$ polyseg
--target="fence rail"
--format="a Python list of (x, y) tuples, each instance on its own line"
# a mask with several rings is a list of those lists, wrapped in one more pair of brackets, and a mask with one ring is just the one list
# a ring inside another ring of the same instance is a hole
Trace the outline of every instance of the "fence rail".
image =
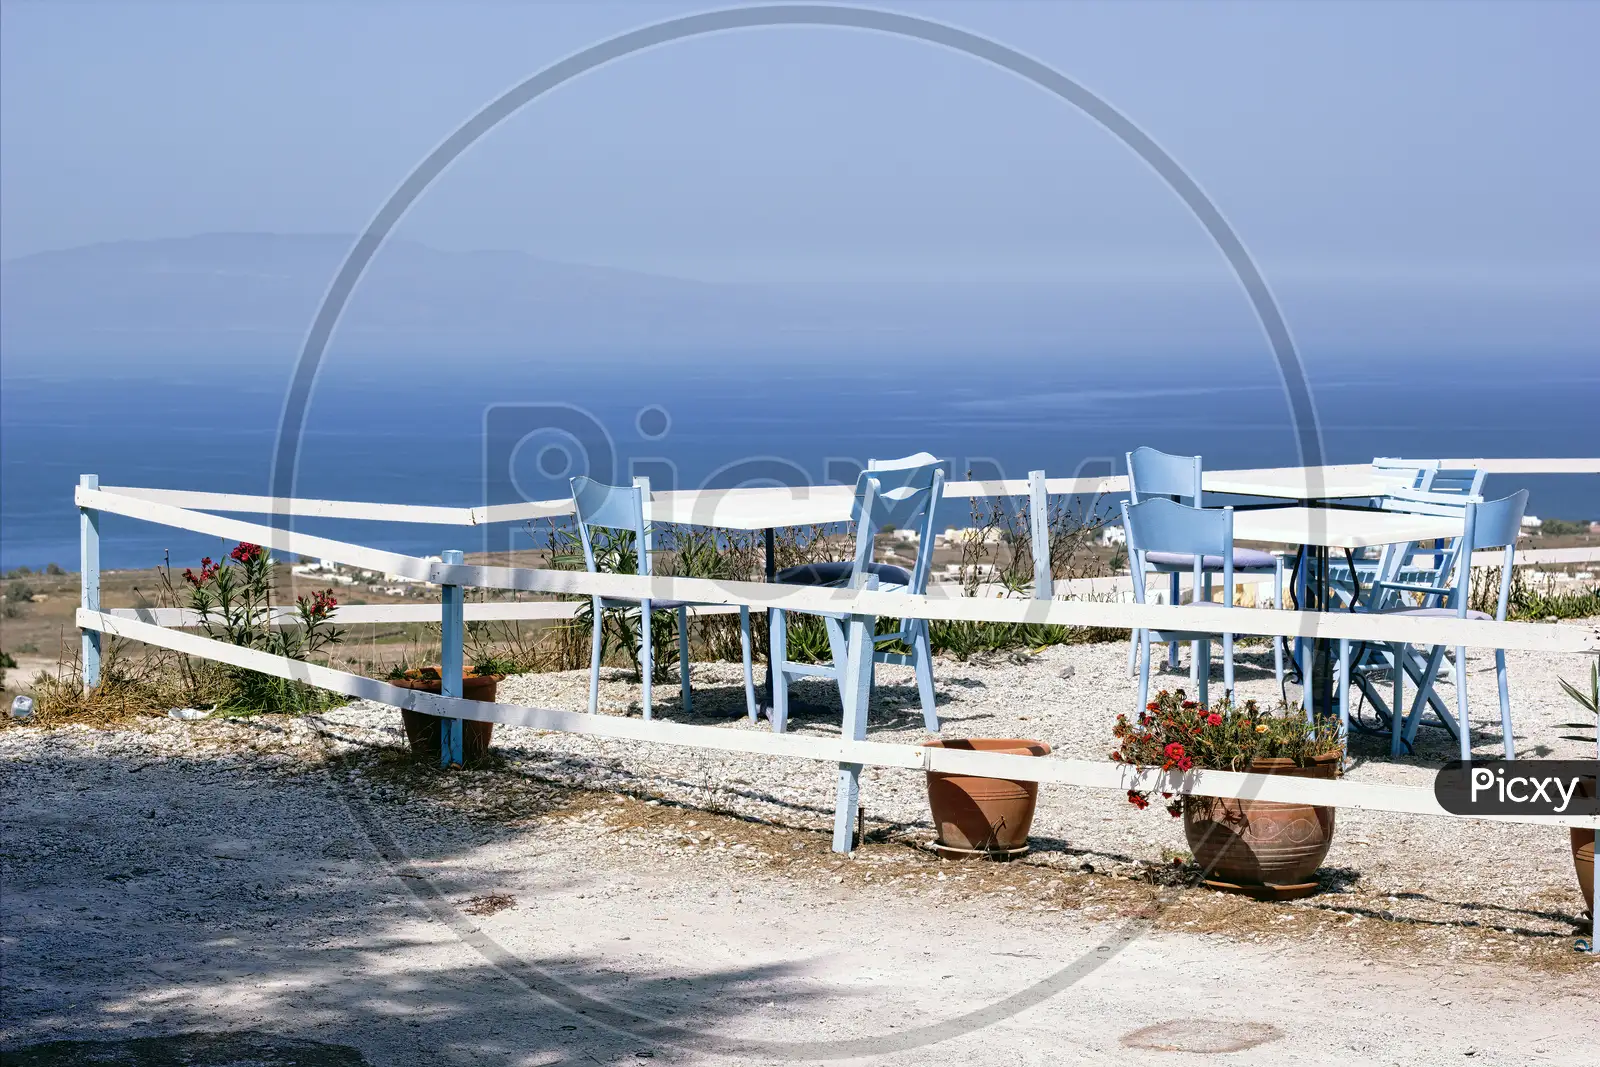
[[(1444, 811), (1428, 788), (1209, 771), (1168, 774), (1102, 761), (1012, 756), (866, 741), (866, 675), (852, 670), (845, 688), (845, 728), (838, 739), (672, 723), (460, 699), (463, 621), (567, 617), (577, 606), (570, 602), (461, 604), (467, 587), (519, 590), (563, 597), (596, 595), (701, 601), (700, 613), (777, 608), (829, 611), (846, 615), (851, 664), (864, 663), (877, 617), (1189, 631), (1600, 654), (1600, 627), (1237, 608), (1222, 612), (1194, 606), (1051, 599), (1050, 592), (1080, 592), (1065, 581), (1039, 599), (962, 596), (950, 586), (920, 596), (847, 589), (829, 590), (754, 583), (469, 565), (457, 551), (431, 560), (207, 513), (196, 509), (459, 525), (570, 513), (570, 502), (556, 501), (482, 509), (436, 508), (100, 486), (87, 474), (74, 492), (81, 519), (83, 597), (76, 621), (84, 637), (84, 684), (97, 685), (101, 636), (112, 635), (436, 716), (446, 725), (445, 738), (459, 738), (461, 720), (487, 721), (606, 738), (805, 759), (838, 764), (834, 848), (849, 851), (862, 767), (951, 772), (1100, 789), (1158, 790), (1181, 795), (1283, 801), (1452, 818), (1474, 817)], [(101, 610), (99, 591), (99, 518), (110, 513), (440, 585), (442, 605), (371, 605), (340, 608), (339, 622), (441, 621), (444, 644), (444, 695), (433, 695), (323, 666), (234, 645), (180, 629), (200, 622), (195, 613), (176, 609)], [(1046, 494), (1118, 491), (1122, 479), (1044, 479), (1036, 473), (1026, 482), (951, 483), (946, 496), (1027, 495), (1035, 512)], [(1600, 473), (1600, 460), (1451, 460), (1500, 473)], [(1600, 829), (1600, 816), (1515, 816), (1492, 820)], [(1593, 557), (1551, 556), (1550, 562), (1586, 562)], [(460, 746), (448, 740), (443, 747), (447, 762)]]
[(374, 679), (101, 612), (79, 610), (76, 623), (83, 628), (306, 683), (335, 692), (445, 718), (466, 719), (607, 738), (911, 770), (956, 773), (1102, 789), (1163, 791), (1189, 795), (1319, 804), (1409, 814), (1570, 827), (1600, 827), (1600, 816), (1459, 816), (1442, 808), (1430, 788), (1216, 771), (1163, 772), (1107, 762), (939, 749), (920, 746), (691, 725), (447, 697), (395, 686)]

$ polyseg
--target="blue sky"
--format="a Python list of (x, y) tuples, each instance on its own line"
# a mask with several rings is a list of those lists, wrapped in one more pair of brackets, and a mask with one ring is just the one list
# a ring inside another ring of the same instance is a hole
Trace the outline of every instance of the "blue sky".
[[(443, 249), (513, 248), (562, 259), (729, 280), (1052, 280), (1124, 274), (1135, 279), (1226, 273), (1199, 227), (1139, 159), (1079, 113), (1006, 73), (924, 44), (838, 29), (769, 29), (680, 43), (594, 71), (533, 105), (478, 144), (432, 188), (397, 232)], [(1108, 100), (1164, 146), (1215, 199), (1273, 281), (1584, 289), (1600, 282), (1600, 211), (1592, 186), (1600, 155), (1592, 124), (1600, 96), (1591, 61), (1600, 8), (1590, 4), (965, 4), (891, 5), (991, 36), (1054, 65)], [(0, 250), (6, 257), (99, 241), (224, 231), (357, 232), (416, 161), (487, 100), (550, 62), (616, 32), (703, 7), (673, 4), (7, 4), (0, 36)]]

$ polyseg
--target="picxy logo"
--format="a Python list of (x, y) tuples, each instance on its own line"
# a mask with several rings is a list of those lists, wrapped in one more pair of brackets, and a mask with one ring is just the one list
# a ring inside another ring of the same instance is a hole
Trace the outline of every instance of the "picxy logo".
[(1600, 810), (1595, 799), (1595, 783), (1600, 761), (1519, 760), (1472, 763), (1453, 762), (1442, 768), (1435, 780), (1435, 796), (1448, 812), (1465, 815), (1510, 815), (1593, 816)]

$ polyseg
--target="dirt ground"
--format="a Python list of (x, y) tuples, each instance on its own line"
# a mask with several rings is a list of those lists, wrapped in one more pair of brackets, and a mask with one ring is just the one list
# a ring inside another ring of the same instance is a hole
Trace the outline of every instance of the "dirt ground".
[(1594, 962), (1553, 941), (1530, 955), (1526, 935), (1485, 925), (1452, 929), (1453, 952), (1420, 951), (1405, 929), (1378, 916), (1265, 904), (1095, 872), (1088, 856), (1071, 868), (941, 861), (902, 841), (873, 839), (850, 860), (830, 853), (826, 834), (799, 821), (754, 821), (651, 795), (586, 789), (507, 764), (449, 776), (411, 762), (398, 746), (329, 716), (0, 732), (4, 784), (0, 1042), (7, 1064), (542, 1064), (867, 1062), (890, 1064), (1177, 1064), (1206, 1053), (1240, 1064), (1588, 1063), (1595, 1024)]

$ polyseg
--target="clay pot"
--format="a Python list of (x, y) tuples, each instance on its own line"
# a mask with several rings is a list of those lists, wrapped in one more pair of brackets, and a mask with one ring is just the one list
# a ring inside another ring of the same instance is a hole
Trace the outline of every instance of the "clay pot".
[[(444, 719), (421, 712), (402, 709), (401, 714), (409, 745), (414, 755), (438, 763), (442, 754), (441, 725)], [(468, 763), (481, 759), (489, 749), (494, 723), (463, 719), (463, 760)], [(463, 695), (465, 699), (486, 702), (494, 702), (498, 683), (504, 675), (470, 675), (463, 676)], [(442, 680), (435, 679), (400, 679), (389, 682), (397, 687), (438, 694), (442, 693)]]
[[(1595, 829), (1569, 828), (1570, 846), (1586, 912), (1593, 917), (1594, 887)], [(1595, 797), (1596, 779), (1580, 779), (1577, 793), (1584, 797)]]
[[(1303, 804), (1192, 796), (1184, 804), (1184, 829), (1193, 857), (1208, 873), (1207, 885), (1217, 888), (1277, 899), (1308, 895), (1317, 889), (1315, 873), (1330, 848), (1335, 822), (1335, 808)], [(1285, 757), (1253, 760), (1246, 772), (1320, 778), (1336, 778), (1340, 760), (1337, 755), (1319, 758), (1312, 766), (1301, 767)]]
[[(931, 771), (925, 776), (933, 821), (938, 833), (935, 847), (955, 854), (972, 853), (1015, 855), (1026, 851), (1028, 834), (1036, 807), (1038, 783)], [(1040, 740), (971, 738), (927, 741), (924, 745), (954, 750), (992, 752), (1016, 755), (1045, 756), (1052, 750)]]

